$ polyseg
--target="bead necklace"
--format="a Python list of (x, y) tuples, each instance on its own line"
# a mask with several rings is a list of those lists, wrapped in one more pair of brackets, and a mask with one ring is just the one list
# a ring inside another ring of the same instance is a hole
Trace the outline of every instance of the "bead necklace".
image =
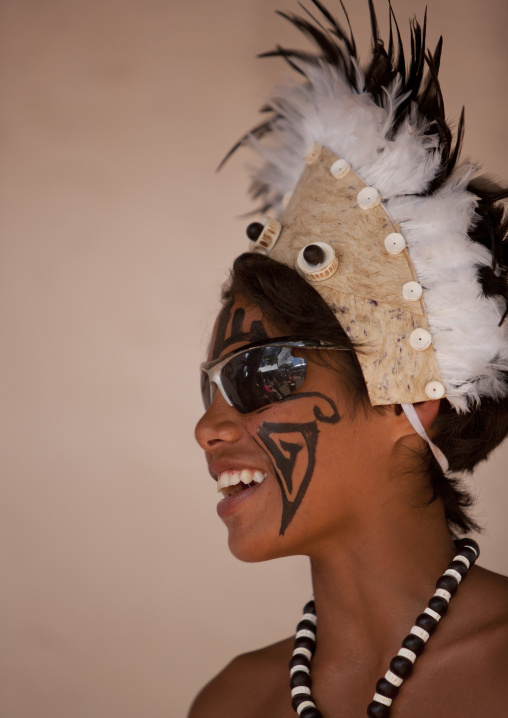
[[(417, 618), (410, 632), (402, 642), (402, 647), (391, 661), (386, 675), (378, 680), (374, 697), (367, 709), (368, 718), (389, 718), (391, 705), (403, 681), (411, 675), (415, 661), (422, 652), (429, 638), (434, 632), (440, 619), (446, 614), (450, 599), (455, 593), (459, 584), (479, 556), (479, 546), (474, 540), (468, 538), (455, 541), (457, 554), (437, 582), (435, 594), (431, 597), (426, 608)], [(322, 714), (317, 708), (311, 693), (311, 683), (310, 668), (316, 645), (316, 630), (317, 620), (314, 599), (305, 605), (302, 617), (297, 626), (292, 657), (289, 664), (290, 669), (291, 705), (300, 718), (322, 718)]]

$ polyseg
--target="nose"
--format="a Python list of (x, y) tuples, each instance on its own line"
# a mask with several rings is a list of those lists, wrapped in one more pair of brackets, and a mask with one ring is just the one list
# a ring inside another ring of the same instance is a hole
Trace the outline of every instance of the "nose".
[(195, 429), (195, 436), (198, 443), (205, 452), (214, 451), (222, 444), (233, 443), (239, 440), (243, 432), (243, 428), (240, 421), (241, 414), (232, 407), (227, 404), (220, 391), (216, 391), (214, 398), (210, 406), (198, 422)]

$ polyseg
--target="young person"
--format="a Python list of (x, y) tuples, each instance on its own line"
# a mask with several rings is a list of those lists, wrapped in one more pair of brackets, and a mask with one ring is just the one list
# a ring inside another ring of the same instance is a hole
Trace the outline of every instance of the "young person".
[(304, 83), (279, 89), (270, 104), (271, 115), (239, 143), (255, 145), (267, 161), (254, 178), (253, 190), (271, 216), (247, 228), (253, 251), (236, 259), (213, 334), (208, 361), (202, 365), (202, 387), (206, 410), (195, 431), (223, 498), (217, 510), (228, 529), (230, 551), (243, 561), (258, 561), (298, 554), (310, 556), (314, 593), (292, 638), (235, 659), (196, 697), (189, 718), (334, 717), (345, 716), (497, 716), (508, 715), (508, 579), (475, 566), (480, 548), (466, 533), (476, 526), (467, 511), (471, 500), (460, 484), (460, 473), (471, 470), (508, 434), (508, 353), (506, 223), (499, 203), (508, 191), (473, 175), (471, 166), (458, 162), (463, 123), (459, 124), (455, 145), (445, 119), (437, 75), (441, 46), (426, 56), (424, 28), (413, 22), (411, 61), (407, 70), (400, 41), (382, 46), (372, 5), (373, 59), (363, 72), (358, 69), (354, 40), (317, 0), (313, 0), (322, 19), (288, 18), (320, 45), (321, 56), (281, 49), (276, 51), (304, 76)]

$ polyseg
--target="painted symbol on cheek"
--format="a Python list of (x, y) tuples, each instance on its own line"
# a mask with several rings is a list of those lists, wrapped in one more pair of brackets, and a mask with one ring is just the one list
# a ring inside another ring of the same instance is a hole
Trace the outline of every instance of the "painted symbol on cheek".
[[(280, 534), (284, 535), (286, 529), (292, 520), (303, 499), (314, 474), (319, 431), (318, 422), (333, 424), (339, 423), (340, 417), (336, 406), (331, 398), (318, 392), (305, 392), (288, 396), (284, 402), (313, 398), (312, 420), (304, 422), (265, 422), (257, 428), (258, 442), (269, 454), (282, 495), (282, 512)], [(326, 415), (315, 401), (316, 397), (325, 402), (329, 411)], [(266, 407), (257, 413), (270, 409)]]
[(268, 336), (261, 320), (254, 320), (248, 329), (244, 331), (243, 326), (245, 315), (245, 309), (238, 307), (235, 311), (231, 323), (231, 329), (228, 338), (226, 335), (231, 316), (231, 311), (234, 304), (234, 297), (224, 306), (220, 314), (217, 326), (217, 330), (212, 355), (213, 359), (217, 358), (225, 348), (235, 343), (242, 342), (253, 342), (268, 339)]

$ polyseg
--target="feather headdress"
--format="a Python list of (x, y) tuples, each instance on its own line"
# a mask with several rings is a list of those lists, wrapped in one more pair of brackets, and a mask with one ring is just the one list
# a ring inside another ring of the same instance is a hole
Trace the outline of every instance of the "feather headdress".
[[(372, 60), (364, 70), (360, 69), (355, 42), (344, 6), (347, 32), (318, 0), (311, 1), (322, 16), (305, 18), (279, 12), (319, 46), (319, 55), (280, 47), (262, 56), (280, 56), (303, 77), (303, 82), (278, 87), (263, 110), (269, 117), (241, 139), (231, 152), (244, 145), (252, 146), (266, 161), (253, 176), (251, 191), (271, 218), (253, 248), (297, 268), (320, 292), (355, 343), (368, 349), (359, 356), (372, 404), (407, 403), (444, 395), (458, 412), (467, 411), (484, 397), (499, 399), (508, 393), (508, 322), (504, 322), (508, 309), (508, 260), (507, 223), (501, 202), (508, 196), (508, 190), (483, 177), (474, 177), (476, 169), (470, 162), (458, 163), (464, 128), (464, 114), (459, 119), (455, 143), (445, 117), (443, 100), (438, 79), (442, 42), (441, 38), (433, 54), (425, 49), (426, 20), (421, 27), (415, 19), (410, 24), (411, 52), (408, 68), (396, 19), (390, 6), (390, 35), (387, 49), (381, 40), (373, 4), (369, 0), (373, 48)], [(322, 260), (318, 270), (335, 261), (333, 272), (305, 271), (304, 249), (310, 245), (330, 247), (335, 259)], [(387, 235), (401, 238), (405, 265), (391, 256), (384, 259)], [(415, 349), (415, 332), (432, 339), (421, 352)], [(372, 198), (362, 205), (359, 194), (362, 189)], [(409, 288), (418, 292), (417, 301), (407, 296)], [(368, 259), (377, 262), (378, 271), (372, 272)], [(391, 288), (401, 282), (394, 295)]]

